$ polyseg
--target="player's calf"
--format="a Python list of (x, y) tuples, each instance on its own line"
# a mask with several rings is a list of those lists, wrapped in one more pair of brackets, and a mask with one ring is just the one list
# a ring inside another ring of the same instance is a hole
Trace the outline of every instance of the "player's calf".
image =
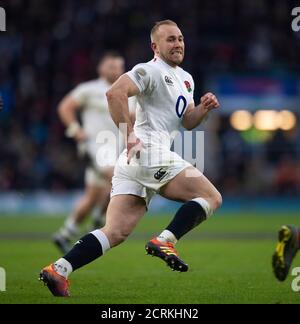
[(110, 245), (112, 247), (114, 247), (121, 244), (122, 243), (127, 239), (131, 232), (132, 231), (125, 231), (121, 229), (116, 229), (110, 230), (105, 227), (102, 230), (109, 239)]
[[(166, 229), (167, 231), (172, 233), (175, 237), (177, 241), (178, 240), (187, 233), (200, 224), (212, 215), (213, 211), (208, 201), (202, 198), (196, 198), (182, 205), (175, 215), (173, 219)], [(173, 243), (177, 243), (169, 237), (165, 237), (164, 231), (158, 238), (159, 240), (164, 241), (170, 241)]]

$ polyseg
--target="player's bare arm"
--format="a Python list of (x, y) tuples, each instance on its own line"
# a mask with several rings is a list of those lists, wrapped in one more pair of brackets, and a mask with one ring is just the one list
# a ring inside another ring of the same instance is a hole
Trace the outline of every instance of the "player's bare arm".
[(199, 105), (195, 107), (194, 104), (190, 104), (187, 109), (186, 113), (185, 113), (182, 121), (182, 125), (187, 129), (189, 130), (193, 129), (202, 123), (202, 122), (208, 115), (211, 110), (218, 109), (220, 106), (218, 100), (215, 95), (211, 93), (207, 93), (202, 97)]
[(58, 107), (58, 110), (59, 116), (61, 120), (67, 128), (66, 133), (67, 137), (73, 138), (78, 142), (86, 140), (86, 135), (85, 133), (78, 122), (76, 118), (76, 112), (80, 107), (80, 106), (70, 95), (66, 95), (60, 103)]
[(135, 96), (140, 92), (138, 88), (132, 80), (125, 74), (124, 74), (114, 83), (110, 89), (106, 94), (108, 102), (109, 110), (113, 120), (117, 127), (121, 124), (126, 124), (127, 126), (126, 134), (123, 134), (126, 141), (127, 150), (128, 158), (128, 163), (129, 163), (133, 155), (137, 155), (139, 158), (139, 153), (141, 149), (140, 140), (134, 136), (132, 119), (129, 112), (128, 101), (128, 97)]

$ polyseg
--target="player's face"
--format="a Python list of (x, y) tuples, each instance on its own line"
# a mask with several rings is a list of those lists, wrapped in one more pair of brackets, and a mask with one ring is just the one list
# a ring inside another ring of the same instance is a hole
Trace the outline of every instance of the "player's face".
[(124, 59), (120, 57), (108, 57), (100, 64), (99, 69), (99, 73), (101, 77), (105, 78), (108, 82), (112, 84), (113, 83), (124, 73), (125, 65)]
[(184, 52), (185, 48), (183, 35), (180, 30), (177, 26), (167, 25), (162, 25), (157, 32), (157, 36), (156, 41), (154, 45), (154, 49), (155, 53), (169, 64), (169, 65), (174, 66), (180, 65), (182, 63), (184, 56)]

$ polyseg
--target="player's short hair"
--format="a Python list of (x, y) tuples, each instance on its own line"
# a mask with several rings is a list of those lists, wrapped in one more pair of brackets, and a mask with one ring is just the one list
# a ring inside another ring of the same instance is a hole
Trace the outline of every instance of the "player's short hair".
[(123, 57), (119, 52), (112, 50), (108, 51), (107, 51), (100, 56), (99, 60), (99, 64), (103, 63), (106, 59), (113, 58), (122, 58), (123, 60)]
[(153, 42), (154, 38), (154, 36), (158, 30), (160, 26), (165, 25), (169, 25), (178, 27), (178, 26), (174, 21), (167, 19), (168, 20), (164, 20), (156, 22), (152, 29), (151, 30), (150, 36), (151, 38), (151, 42)]

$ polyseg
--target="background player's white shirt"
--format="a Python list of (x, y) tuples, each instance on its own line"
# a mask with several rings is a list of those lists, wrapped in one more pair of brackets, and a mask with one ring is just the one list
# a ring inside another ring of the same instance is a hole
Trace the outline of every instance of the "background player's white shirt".
[(97, 135), (100, 130), (109, 130), (116, 131), (117, 129), (109, 113), (107, 100), (106, 93), (112, 85), (105, 80), (106, 79), (101, 79), (94, 80), (80, 84), (71, 92), (71, 96), (81, 107), (82, 125), (85, 132), (89, 137), (93, 138)]
[(173, 68), (166, 63), (161, 59), (157, 57), (146, 63), (138, 64), (130, 71), (126, 73), (136, 84), (140, 91), (137, 96), (137, 100), (139, 104), (136, 111), (136, 120), (134, 128), (136, 136), (142, 140), (147, 145), (161, 146), (170, 148), (171, 143), (174, 138), (172, 132), (177, 131), (181, 125), (182, 118), (189, 104), (194, 102), (193, 98), (194, 84), (192, 76), (180, 67)]
[[(123, 140), (119, 144), (118, 139), (118, 129), (114, 123), (110, 115), (106, 96), (106, 93), (112, 85), (104, 79), (100, 78), (101, 79), (94, 80), (80, 84), (70, 93), (71, 97), (79, 104), (81, 108), (82, 126), (88, 138), (87, 144), (85, 143), (87, 151), (89, 152), (90, 156), (96, 159), (96, 156), (101, 148), (101, 146), (95, 142), (100, 131), (109, 131), (114, 133), (117, 141), (117, 145), (116, 150), (111, 144), (103, 145), (104, 156), (109, 149), (113, 153), (112, 156), (116, 153), (116, 159), (118, 156), (118, 151), (121, 152), (121, 147), (124, 145)], [(136, 102), (136, 98), (134, 97), (129, 98), (129, 106), (131, 112), (135, 110)]]

